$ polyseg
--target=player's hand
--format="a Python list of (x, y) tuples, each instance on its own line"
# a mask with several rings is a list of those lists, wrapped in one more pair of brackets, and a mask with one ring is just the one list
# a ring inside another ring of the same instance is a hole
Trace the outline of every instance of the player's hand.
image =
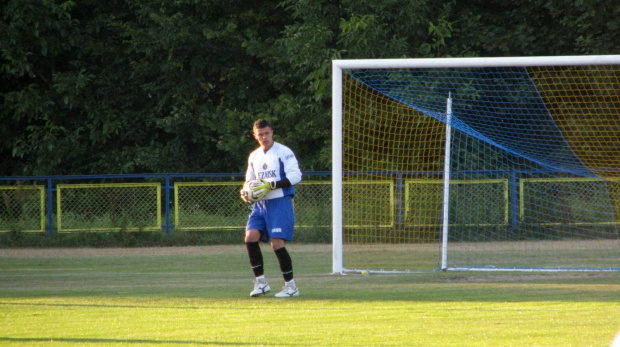
[(251, 189), (256, 191), (259, 190), (263, 189), (267, 191), (267, 192), (271, 190), (275, 189), (275, 180), (274, 182), (270, 182), (264, 179), (260, 180), (256, 180), (251, 183)]
[(245, 190), (241, 189), (240, 192), (240, 197), (244, 202), (248, 203), (252, 203), (251, 201), (247, 199), (247, 192)]
[(250, 185), (250, 188), (254, 191), (259, 192), (257, 196), (260, 200), (261, 199), (271, 190), (275, 188), (275, 182), (270, 182), (266, 180), (262, 179), (264, 180), (257, 180), (253, 181)]

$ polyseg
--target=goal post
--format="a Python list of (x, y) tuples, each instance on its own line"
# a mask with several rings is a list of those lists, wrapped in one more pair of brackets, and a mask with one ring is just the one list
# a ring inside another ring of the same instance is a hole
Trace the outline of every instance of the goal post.
[(452, 104), (451, 96), (449, 95), (447, 100), (446, 111), (445, 149), (443, 174), (444, 178), (443, 183), (443, 193), (442, 214), (441, 225), (442, 229), (441, 233), (442, 237), (441, 244), (441, 269), (444, 270), (448, 267), (447, 259), (448, 247), (449, 223), (449, 203), (450, 181), (450, 170), (451, 142), (451, 126)]
[(339, 65), (337, 60), (333, 61), (332, 84), (332, 113), (333, 117), (332, 124), (332, 226), (333, 230), (332, 235), (332, 255), (333, 273), (342, 273), (344, 264), (343, 255), (343, 236), (342, 195), (342, 112), (343, 109), (342, 104), (343, 100), (342, 91), (342, 69)]
[[(519, 270), (528, 271), (597, 270), (620, 271), (620, 141), (620, 55), (591, 56), (346, 60), (333, 60), (332, 65), (332, 185), (333, 273), (368, 271), (399, 272), (450, 270)], [(394, 223), (385, 223), (386, 214), (393, 215)], [(362, 184), (347, 185), (351, 180)]]

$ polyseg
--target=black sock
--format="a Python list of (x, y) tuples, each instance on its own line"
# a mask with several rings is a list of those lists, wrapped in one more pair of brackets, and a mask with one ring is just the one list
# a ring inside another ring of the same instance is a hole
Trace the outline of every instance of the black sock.
[(291, 257), (285, 247), (283, 247), (275, 251), (275, 253), (279, 261), (280, 266), (284, 280), (287, 282), (293, 279), (293, 270)]
[(246, 248), (248, 252), (250, 263), (255, 276), (256, 277), (262, 276), (264, 274), (262, 253), (258, 242), (246, 242)]

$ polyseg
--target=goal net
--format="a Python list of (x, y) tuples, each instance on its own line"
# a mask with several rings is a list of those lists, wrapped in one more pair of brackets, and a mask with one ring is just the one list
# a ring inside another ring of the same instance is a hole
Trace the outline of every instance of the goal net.
[(620, 239), (618, 231), (620, 220), (620, 55), (610, 56), (363, 60), (334, 60), (333, 68), (333, 272), (362, 270), (394, 272), (446, 270), (593, 270), (620, 271)]

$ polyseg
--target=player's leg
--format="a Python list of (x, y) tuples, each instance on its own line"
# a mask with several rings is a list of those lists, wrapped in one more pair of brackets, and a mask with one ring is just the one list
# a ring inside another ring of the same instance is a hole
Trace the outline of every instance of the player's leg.
[(299, 296), (299, 290), (296, 285), (293, 274), (293, 268), (292, 261), (287, 249), (284, 246), (284, 239), (271, 239), (272, 248), (273, 248), (279, 262), (280, 267), (285, 283), (283, 290), (279, 293), (274, 296), (279, 297), (284, 297)]
[(287, 249), (283, 245), (283, 240), (279, 239), (272, 239), (272, 248), (274, 244), (273, 240), (282, 240), (282, 246), (274, 250), (280, 265), (280, 267), (285, 283), (283, 290), (279, 293), (274, 296), (278, 297), (286, 297), (299, 296), (299, 290), (296, 285), (295, 280), (293, 274), (293, 268), (292, 261)]
[(264, 265), (263, 258), (259, 243), (265, 236), (260, 230), (264, 230), (264, 220), (253, 212), (248, 219), (248, 223), (246, 228), (245, 243), (248, 254), (251, 267), (255, 277), (255, 281), (254, 288), (250, 294), (253, 297), (263, 295), (270, 292), (270, 287), (264, 276)]
[(272, 248), (277, 257), (285, 284), (284, 289), (279, 293), (275, 297), (284, 297), (299, 296), (299, 291), (296, 285), (293, 275), (293, 264), (289, 253), (285, 246), (285, 241), (292, 241), (294, 229), (294, 214), (292, 200), (289, 196), (283, 198), (275, 199), (268, 206), (270, 212), (275, 210), (278, 213), (269, 213), (266, 217), (266, 222)]
[(255, 277), (264, 276), (263, 259), (261, 250), (259, 245), (260, 235), (260, 231), (256, 229), (251, 229), (246, 231), (245, 243), (246, 247), (249, 257), (251, 267), (254, 273)]
[(276, 255), (280, 265), (280, 267), (284, 281), (287, 282), (293, 280), (293, 270), (292, 261), (289, 253), (284, 244), (284, 240), (277, 238), (273, 238), (270, 240), (273, 251)]

